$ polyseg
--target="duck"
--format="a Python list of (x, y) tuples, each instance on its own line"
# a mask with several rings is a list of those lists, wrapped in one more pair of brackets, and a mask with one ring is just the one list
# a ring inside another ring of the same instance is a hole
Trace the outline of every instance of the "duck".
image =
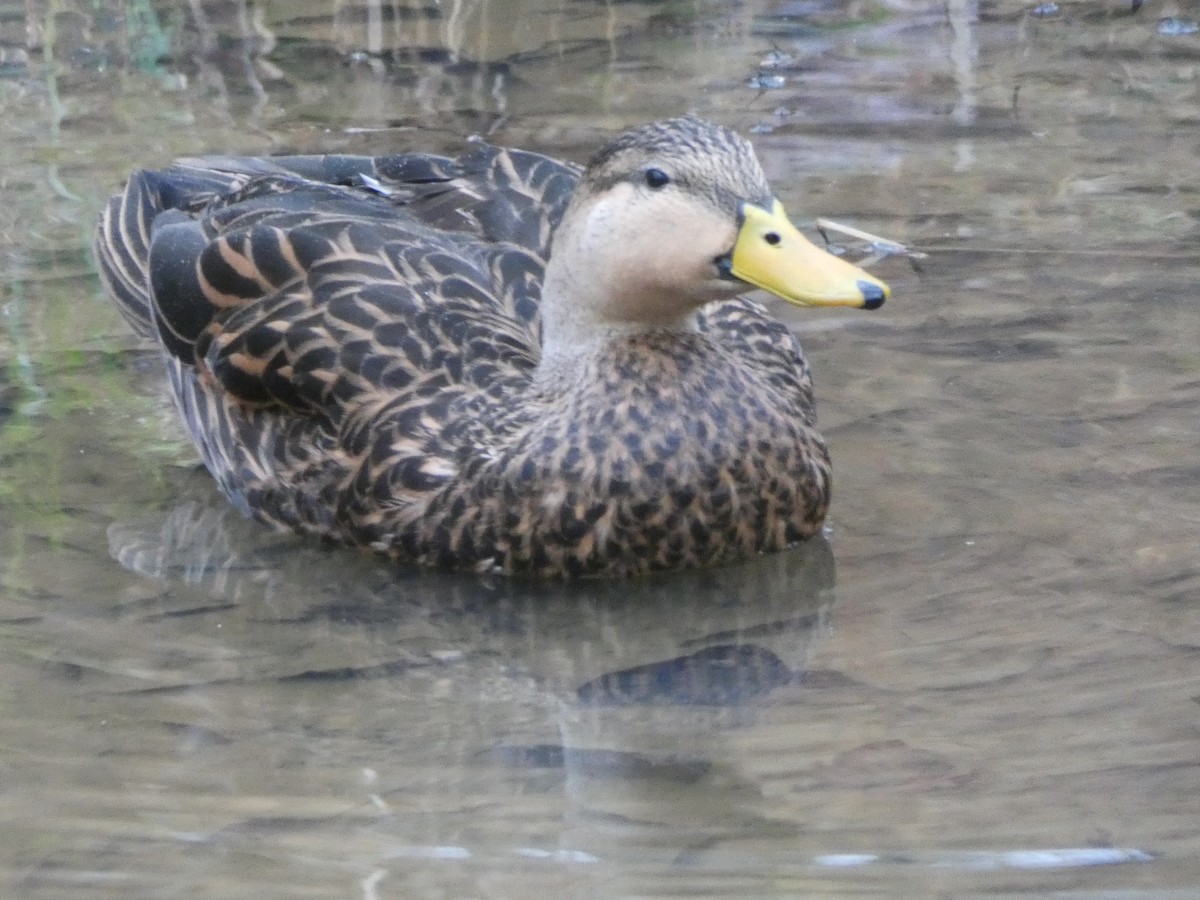
[(136, 171), (100, 213), (93, 246), (103, 286), (134, 331), (157, 347), (184, 427), (221, 491), (241, 512), (270, 526), (390, 556), (407, 566), (540, 578), (617, 577), (726, 564), (787, 547), (818, 533), (829, 508), (832, 474), (827, 446), (817, 428), (810, 368), (794, 333), (749, 293), (759, 288), (794, 305), (878, 308), (891, 293), (880, 279), (812, 243), (791, 223), (748, 141), (727, 127), (690, 115), (629, 128), (604, 143), (584, 166), (475, 140), (456, 157), (424, 153), (185, 158), (164, 169)]

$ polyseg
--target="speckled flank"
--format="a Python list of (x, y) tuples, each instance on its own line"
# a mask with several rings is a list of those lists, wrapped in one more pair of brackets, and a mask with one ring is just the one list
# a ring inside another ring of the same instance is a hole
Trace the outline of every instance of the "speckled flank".
[(139, 172), (103, 214), (95, 242), (105, 283), (135, 328), (164, 347), (174, 396), (206, 465), (235, 505), (266, 523), (383, 552), (422, 565), (542, 575), (624, 574), (721, 562), (785, 546), (817, 530), (829, 500), (829, 457), (815, 426), (808, 369), (795, 338), (757, 304), (741, 299), (711, 303), (697, 312), (693, 330), (650, 329), (600, 347), (552, 387), (534, 378), (540, 355), (540, 289), (551, 237), (580, 175), (577, 168), (532, 154), (477, 145), (459, 159), (424, 156), (191, 160), (163, 172)]

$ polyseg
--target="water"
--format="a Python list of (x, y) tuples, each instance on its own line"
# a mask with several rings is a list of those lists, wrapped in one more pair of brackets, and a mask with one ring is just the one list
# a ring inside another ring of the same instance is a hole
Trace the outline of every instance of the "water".
[[(1197, 4), (1034, 3), (542, 3), (147, 5), (53, 0), (0, 11), (0, 285), (0, 894), (24, 897), (1012, 896), (1182, 898), (1200, 894), (1200, 570), (1197, 566), (1200, 327), (1197, 253), (1200, 38), (1159, 20), (1195, 21)], [(880, 264), (897, 296), (878, 314), (782, 311), (800, 332), (817, 374), (821, 421), (833, 450), (837, 484), (830, 540), (741, 567), (625, 585), (533, 586), (394, 572), (378, 561), (266, 533), (231, 513), (201, 472), (158, 388), (160, 372), (102, 297), (87, 248), (94, 214), (130, 168), (203, 152), (382, 152), (417, 146), (451, 151), (472, 133), (577, 158), (618, 127), (691, 108), (752, 134), (779, 195), (794, 214), (837, 218), (927, 251), (927, 259)]]

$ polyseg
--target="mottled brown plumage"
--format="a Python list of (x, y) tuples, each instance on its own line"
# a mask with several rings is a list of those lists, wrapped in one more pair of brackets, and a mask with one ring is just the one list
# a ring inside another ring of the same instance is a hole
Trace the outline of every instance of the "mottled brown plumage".
[[(163, 347), (174, 397), (205, 464), (235, 505), (266, 523), (380, 551), (422, 565), (537, 575), (627, 574), (724, 562), (789, 545), (818, 529), (829, 502), (830, 461), (815, 424), (809, 371), (794, 335), (756, 303), (735, 296), (749, 289), (734, 250), (749, 204), (761, 211), (774, 201), (749, 144), (723, 128), (689, 117), (630, 130), (599, 151), (586, 171), (536, 154), (476, 144), (462, 156), (215, 158), (180, 161), (164, 172), (138, 172), (102, 214), (95, 246), (105, 284), (132, 325)], [(887, 289), (840, 261), (860, 289), (855, 305), (879, 305)]]

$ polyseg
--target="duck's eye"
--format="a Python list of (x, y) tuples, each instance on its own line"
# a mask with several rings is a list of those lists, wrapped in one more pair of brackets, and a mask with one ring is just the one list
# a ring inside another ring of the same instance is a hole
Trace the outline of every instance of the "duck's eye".
[(659, 189), (670, 183), (670, 176), (659, 168), (650, 168), (645, 171), (644, 176), (647, 186), (653, 189)]

